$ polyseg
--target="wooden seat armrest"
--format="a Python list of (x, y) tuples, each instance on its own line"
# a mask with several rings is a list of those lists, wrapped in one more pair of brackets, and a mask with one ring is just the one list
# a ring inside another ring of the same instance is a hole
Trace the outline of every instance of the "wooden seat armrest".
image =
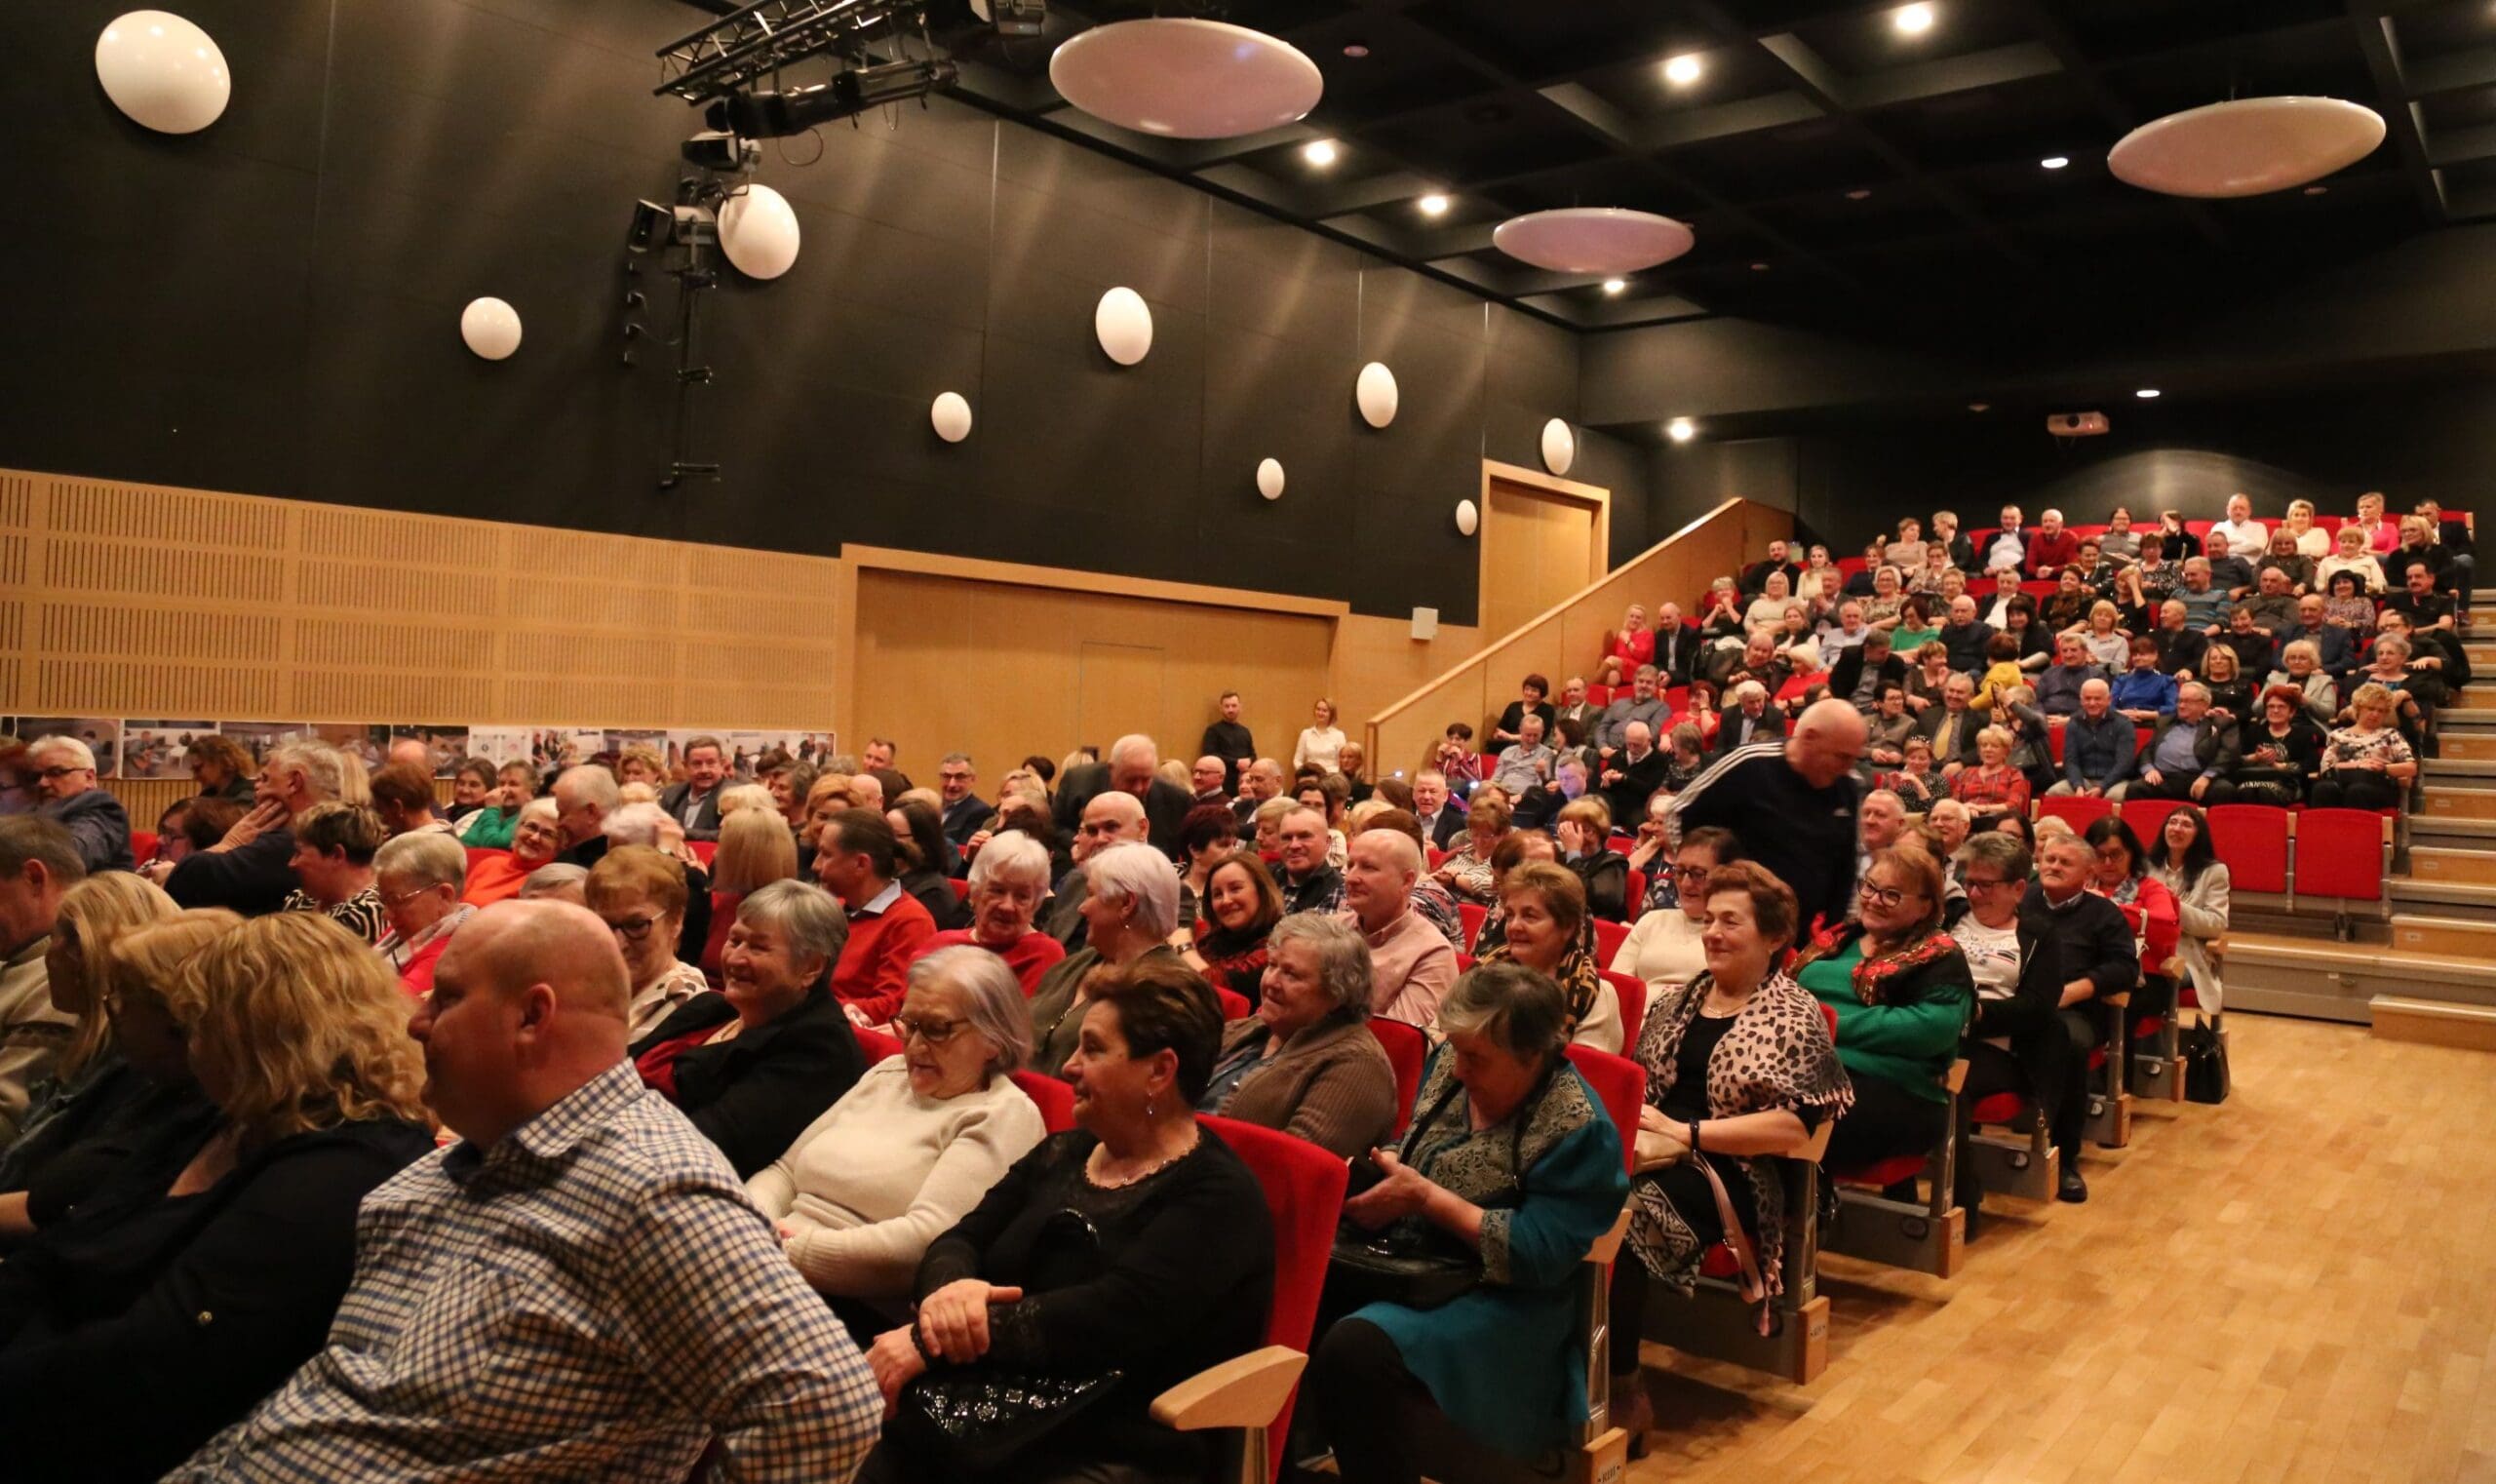
[(1821, 1121), (1805, 1143), (1788, 1156), (1812, 1164), (1818, 1164), (1824, 1161), (1836, 1122), (1833, 1117)]
[(1942, 1079), (1943, 1085), (1951, 1095), (1956, 1096), (1962, 1093), (1970, 1064), (1965, 1059), (1955, 1059)]
[(1633, 1202), (1625, 1204), (1609, 1229), (1596, 1238), (1587, 1255), (1586, 1262), (1598, 1266), (1608, 1265), (1613, 1261), (1628, 1230), (1634, 1206)]
[(2127, 991), (2111, 995), (2104, 995), (2097, 996), (2099, 1002), (2110, 1007), (2121, 1008), (2128, 1007), (2131, 996)]
[(1306, 1364), (1306, 1355), (1284, 1346), (1269, 1346), (1206, 1369), (1162, 1392), (1150, 1406), (1154, 1421), (1178, 1430), (1220, 1428), (1261, 1428), (1270, 1425), (1287, 1400)]

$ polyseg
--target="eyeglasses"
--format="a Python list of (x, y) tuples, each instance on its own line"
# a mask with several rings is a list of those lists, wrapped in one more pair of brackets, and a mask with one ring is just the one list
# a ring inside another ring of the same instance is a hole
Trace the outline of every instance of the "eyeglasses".
[(1963, 887), (1970, 892), (2010, 884), (2006, 879), (1980, 879), (1970, 877), (1963, 879)]
[(38, 776), (47, 781), (56, 780), (89, 770), (83, 767), (56, 765), (40, 768)]
[(1858, 895), (1863, 902), (1887, 908), (1895, 908), (1908, 898), (1922, 898), (1922, 893), (1876, 885), (1867, 880), (1858, 887)]
[(428, 895), (438, 889), (438, 885), (424, 885), (408, 891), (392, 894), (381, 894), (380, 899), (387, 909), (396, 910), (408, 903)]
[(654, 926), (665, 914), (654, 914), (644, 918), (623, 921), (608, 920), (606, 924), (617, 937), (627, 942), (639, 943), (646, 939)]
[(943, 1020), (907, 1016), (895, 1018), (892, 1025), (905, 1041), (914, 1037), (923, 1039), (931, 1046), (944, 1046), (967, 1028), (967, 1022), (960, 1020)]
[(1676, 865), (1672, 870), (1672, 876), (1678, 881), (1693, 881), (1703, 882), (1714, 868), (1706, 866), (1688, 866)]

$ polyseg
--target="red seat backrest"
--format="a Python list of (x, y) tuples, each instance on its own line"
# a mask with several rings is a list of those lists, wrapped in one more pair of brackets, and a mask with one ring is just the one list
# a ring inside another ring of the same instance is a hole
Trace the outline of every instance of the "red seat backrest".
[(866, 1063), (871, 1066), (888, 1058), (901, 1055), (904, 1049), (902, 1039), (884, 1032), (853, 1025), (852, 1032)]
[(1623, 1033), (1623, 1050), (1635, 1050), (1648, 996), (1647, 983), (1633, 975), (1603, 969), (1602, 976), (1616, 991)]
[(1215, 986), (1214, 990), (1225, 1023), (1245, 1018), (1254, 1012), (1254, 1007), (1245, 996), (1226, 987)]
[(1633, 923), (1642, 913), (1648, 885), (1648, 877), (1646, 872), (1633, 867), (1627, 872), (1627, 916)]
[(1625, 1167), (1634, 1175), (1638, 1112), (1646, 1098), (1646, 1075), (1643, 1067), (1627, 1058), (1588, 1046), (1573, 1044), (1567, 1048), (1568, 1055), (1608, 1114), (1621, 1143)]
[(1011, 1079), (1032, 1101), (1040, 1113), (1045, 1130), (1051, 1134), (1065, 1132), (1074, 1127), (1074, 1096), (1069, 1084), (1046, 1073), (1026, 1069), (1010, 1073)]
[(2163, 857), (2160, 836), (2167, 816), (2182, 805), (2184, 801), (2164, 799), (2132, 799), (2124, 802), (2121, 808), (2123, 818), (2153, 857)]
[(1487, 918), (1487, 907), (1471, 902), (1459, 902), (1459, 914), (1463, 926), (1465, 949), (1470, 952), (1477, 940), (1482, 926)]
[(2295, 892), (2302, 896), (2331, 897), (2369, 901), (2382, 899), (2384, 880), (2383, 843), (2388, 818), (2371, 810), (2309, 807), (2300, 812), (2295, 823)]
[(2222, 804), (2208, 810), (2213, 846), (2219, 860), (2228, 867), (2232, 889), (2284, 895), (2288, 886), (2288, 810), (2275, 806), (2252, 804)]
[(154, 858), (159, 842), (158, 833), (151, 831), (133, 830), (129, 834), (134, 862), (144, 864)]
[(1409, 1123), (1427, 1056), (1427, 1041), (1423, 1030), (1404, 1022), (1383, 1017), (1372, 1017), (1366, 1023), (1389, 1061), (1395, 1076), (1398, 1114), (1394, 1131), (1400, 1136)]
[[(1346, 1161), (1296, 1137), (1226, 1117), (1200, 1114), (1200, 1122), (1223, 1139), (1260, 1181), (1273, 1225), (1276, 1286), (1267, 1321), (1266, 1342), (1306, 1352), (1310, 1347), (1318, 1306), (1349, 1174)], [(1287, 1402), (1270, 1427), (1269, 1436), (1277, 1440), (1287, 1437), (1293, 1404)], [(1276, 1445), (1270, 1452), (1277, 1474), (1290, 1450)]]
[(1442, 866), (1451, 852), (1430, 846), (1425, 852), (1428, 867), (1433, 873)]
[(969, 881), (964, 878), (949, 878), (948, 879), (957, 902), (966, 901), (969, 889)]
[(2044, 798), (2039, 803), (2039, 816), (2054, 816), (2064, 819), (2077, 832), (2085, 832), (2088, 825), (2111, 812), (2114, 806), (2103, 797), (2061, 796)]
[(706, 870), (712, 865), (718, 848), (717, 842), (713, 840), (687, 840), (687, 848)]
[(1628, 936), (1629, 928), (1625, 923), (1598, 918), (1592, 923), (1599, 967), (1608, 967)]

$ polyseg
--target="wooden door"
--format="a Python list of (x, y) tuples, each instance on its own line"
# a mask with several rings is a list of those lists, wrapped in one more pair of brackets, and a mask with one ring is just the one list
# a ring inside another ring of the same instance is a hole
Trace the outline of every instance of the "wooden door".
[(1079, 742), (1100, 748), (1105, 761), (1111, 746), (1118, 737), (1132, 733), (1153, 735), (1162, 723), (1165, 653), (1161, 647), (1084, 641), (1079, 651), (1076, 720)]
[(1489, 486), (1481, 529), (1481, 628), (1486, 641), (1503, 637), (1579, 591), (1603, 573), (1597, 547), (1598, 506), (1592, 503), (1494, 479)]

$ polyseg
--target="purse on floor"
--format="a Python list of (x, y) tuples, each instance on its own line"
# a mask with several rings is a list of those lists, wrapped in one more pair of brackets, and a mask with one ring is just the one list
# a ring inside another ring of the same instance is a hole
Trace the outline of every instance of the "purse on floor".
[(2181, 1033), (2178, 1051), (2185, 1064), (2185, 1093), (2189, 1101), (2212, 1105), (2225, 1103), (2233, 1087), (2225, 1041), (2214, 1018), (2198, 1021)]

